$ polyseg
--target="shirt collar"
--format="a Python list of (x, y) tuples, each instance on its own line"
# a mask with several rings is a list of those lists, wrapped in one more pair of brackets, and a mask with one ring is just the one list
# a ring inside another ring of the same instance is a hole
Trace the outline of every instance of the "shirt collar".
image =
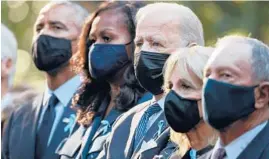
[(163, 96), (160, 100), (156, 101), (156, 100), (153, 95), (153, 98), (151, 100), (150, 105), (152, 105), (156, 103), (157, 101), (158, 105), (162, 108), (163, 111), (164, 109), (165, 96)]
[(212, 152), (214, 153), (219, 148), (225, 147), (225, 153), (226, 151), (227, 158), (232, 159), (236, 159), (240, 154), (249, 144), (258, 134), (266, 125), (267, 123), (267, 121), (266, 121), (261, 124), (257, 126), (249, 131), (245, 133), (230, 143), (224, 147), (219, 138)]
[(1, 104), (1, 109), (5, 108), (8, 104), (10, 104), (12, 99), (12, 95), (8, 92), (2, 97)]
[(53, 91), (49, 89), (47, 85), (46, 86), (44, 96), (43, 105), (45, 105), (48, 101), (48, 100), (52, 94), (53, 93), (58, 98), (59, 102), (65, 106), (67, 106), (70, 100), (74, 94), (77, 90), (77, 89), (80, 85), (81, 84), (80, 77), (81, 76), (77, 75), (70, 79), (55, 90)]

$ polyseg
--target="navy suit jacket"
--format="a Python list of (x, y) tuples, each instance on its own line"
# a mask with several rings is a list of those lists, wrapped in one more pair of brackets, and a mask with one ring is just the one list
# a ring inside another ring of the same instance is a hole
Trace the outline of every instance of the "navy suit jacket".
[[(267, 125), (263, 128), (261, 132), (258, 133), (258, 134), (249, 144), (238, 157), (237, 159), (269, 159), (269, 119)], [(210, 159), (211, 156), (213, 152), (211, 151), (201, 157), (201, 159)]]
[[(176, 147), (175, 143), (169, 142), (170, 132), (167, 121), (165, 119), (164, 113), (162, 113), (152, 125), (149, 129), (144, 137), (142, 142), (135, 149), (133, 146), (134, 138), (134, 134), (137, 126), (144, 112), (149, 105), (150, 107), (150, 101), (138, 105), (133, 108), (119, 117), (113, 126), (112, 131), (105, 144), (103, 151), (99, 154), (98, 159), (150, 159), (157, 155), (162, 155), (166, 158), (171, 155)], [(163, 121), (163, 125), (161, 129), (159, 129), (158, 124), (161, 121)]]
[[(43, 94), (35, 98), (35, 100), (30, 104), (28, 105), (21, 106), (12, 113), (5, 130), (3, 135), (2, 148), (2, 155), (4, 159), (35, 159), (35, 151), (36, 137), (38, 121), (41, 113), (42, 107)], [(61, 141), (72, 132), (64, 132), (64, 128), (66, 125), (66, 123), (60, 122), (59, 123), (52, 138), (52, 141), (47, 150), (44, 157), (46, 159), (56, 159), (60, 157), (54, 152)], [(70, 115), (75, 113), (70, 107), (70, 103), (65, 109), (61, 121), (65, 118), (68, 118)]]

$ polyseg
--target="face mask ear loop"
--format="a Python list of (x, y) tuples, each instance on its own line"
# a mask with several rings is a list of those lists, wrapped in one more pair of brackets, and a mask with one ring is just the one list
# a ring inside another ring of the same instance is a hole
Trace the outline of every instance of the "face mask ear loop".
[[(127, 63), (131, 62), (133, 65), (134, 59), (134, 46), (131, 46), (131, 57), (127, 57), (129, 58), (129, 62)], [(133, 43), (133, 40), (131, 40), (131, 41), (123, 45), (127, 46)]]
[(132, 39), (131, 41), (125, 44), (126, 45), (131, 45), (129, 44), (133, 43)]

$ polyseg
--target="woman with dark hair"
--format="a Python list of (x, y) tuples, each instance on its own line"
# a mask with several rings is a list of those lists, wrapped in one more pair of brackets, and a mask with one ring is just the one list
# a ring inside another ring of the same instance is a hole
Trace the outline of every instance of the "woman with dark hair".
[(77, 158), (85, 158), (89, 159), (96, 158), (101, 150), (106, 138), (110, 132), (112, 125), (118, 116), (144, 100), (145, 91), (140, 86), (134, 75), (133, 60), (134, 45), (133, 42), (135, 35), (135, 26), (133, 18), (139, 5), (126, 2), (103, 2), (100, 6), (90, 17), (85, 24), (80, 38), (78, 55), (72, 60), (76, 71), (83, 72), (83, 83), (77, 94), (73, 100), (74, 107), (77, 108), (77, 121), (81, 124), (80, 128), (60, 144), (57, 153), (61, 155), (61, 159)]

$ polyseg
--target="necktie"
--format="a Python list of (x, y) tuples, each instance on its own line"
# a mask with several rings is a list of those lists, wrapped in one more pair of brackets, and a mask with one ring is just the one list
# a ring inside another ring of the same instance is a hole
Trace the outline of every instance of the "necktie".
[(143, 138), (147, 131), (147, 124), (149, 120), (150, 117), (154, 114), (160, 111), (161, 109), (159, 105), (157, 104), (159, 103), (155, 103), (155, 104), (148, 107), (148, 108), (142, 116), (139, 123), (135, 133), (135, 138), (134, 145), (135, 149), (141, 141), (142, 137)]
[[(47, 108), (43, 116), (43, 121), (42, 119), (41, 125), (37, 133), (36, 140), (36, 158), (40, 159), (41, 158), (44, 156), (45, 152), (46, 148), (47, 150), (47, 145), (49, 137), (52, 127), (55, 117), (55, 111), (54, 106), (58, 103), (58, 99), (57, 98), (53, 93), (49, 100), (47, 104)], [(46, 105), (45, 107), (42, 108), (46, 108)]]
[(226, 155), (225, 149), (223, 148), (218, 148), (212, 156), (212, 158), (210, 159), (224, 159), (224, 158)]

